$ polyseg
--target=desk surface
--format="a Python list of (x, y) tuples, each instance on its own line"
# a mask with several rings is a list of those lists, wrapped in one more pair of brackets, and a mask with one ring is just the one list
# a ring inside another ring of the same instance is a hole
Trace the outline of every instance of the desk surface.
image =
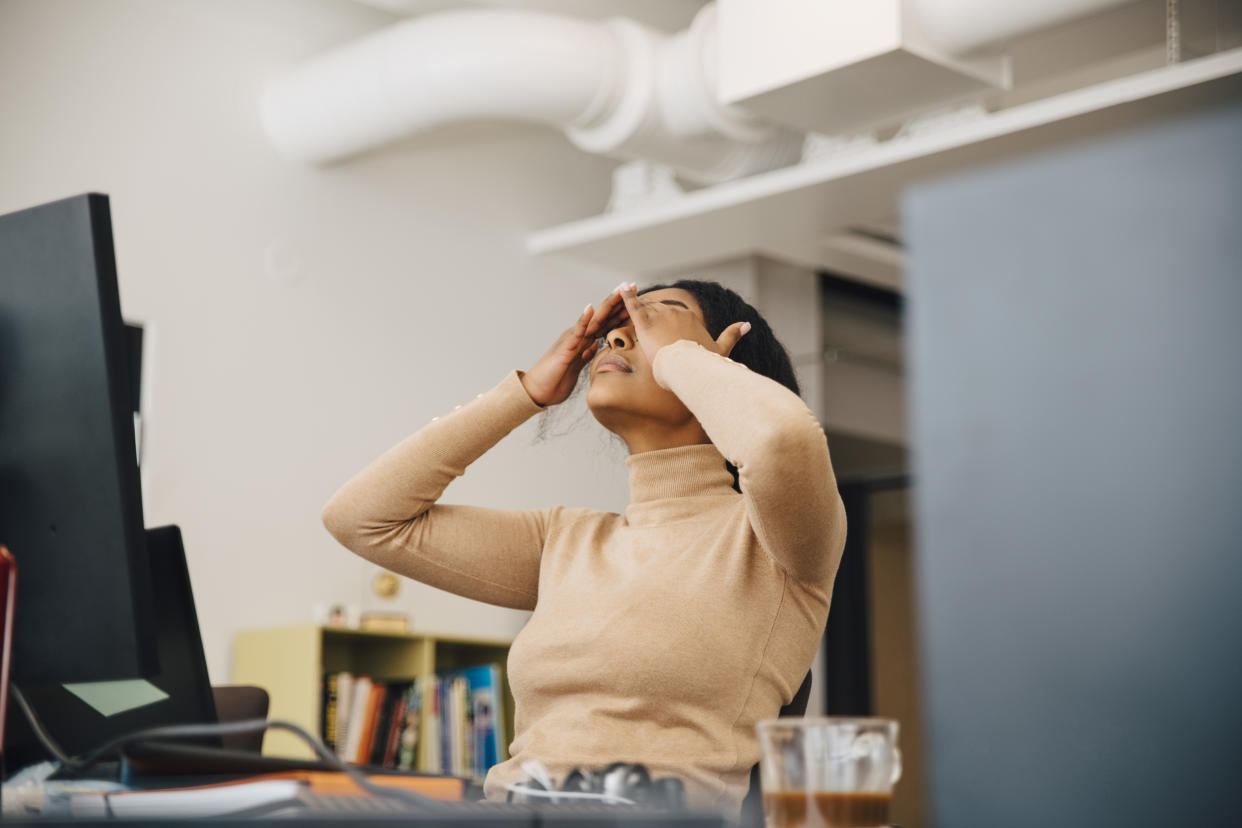
[[(603, 807), (535, 807), (497, 803), (464, 803), (435, 814), (415, 815), (407, 811), (353, 813), (322, 810), (309, 811), (304, 817), (230, 818), (187, 818), (183, 822), (222, 828), (255, 828), (259, 826), (285, 826), (298, 821), (312, 821), (320, 828), (350, 828), (361, 823), (415, 826), (444, 826), (454, 828), (542, 828), (567, 828), (572, 825), (590, 828), (726, 828), (726, 820), (720, 814), (645, 812)], [(145, 828), (159, 824), (178, 824), (181, 820), (165, 817), (148, 819), (99, 819), (81, 820), (60, 818), (4, 821), (5, 826), (28, 826), (32, 828), (77, 828), (84, 825)]]

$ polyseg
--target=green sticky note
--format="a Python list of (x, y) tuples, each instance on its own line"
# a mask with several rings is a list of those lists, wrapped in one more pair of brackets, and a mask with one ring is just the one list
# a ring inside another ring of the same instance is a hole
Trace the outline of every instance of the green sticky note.
[(168, 694), (149, 682), (141, 679), (64, 684), (64, 688), (79, 698), (103, 716), (108, 717), (154, 703), (169, 698)]

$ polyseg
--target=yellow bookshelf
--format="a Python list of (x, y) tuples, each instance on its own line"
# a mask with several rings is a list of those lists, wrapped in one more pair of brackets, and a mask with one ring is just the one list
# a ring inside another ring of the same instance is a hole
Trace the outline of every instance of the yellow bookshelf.
[[(290, 721), (321, 737), (320, 716), (325, 675), (344, 671), (382, 681), (401, 681), (432, 677), (436, 672), (490, 663), (501, 665), (505, 729), (502, 752), (512, 740), (514, 705), (505, 670), (510, 641), (468, 639), (434, 634), (370, 632), (310, 625), (241, 631), (234, 641), (233, 682), (264, 687), (270, 695), (269, 717)], [(293, 734), (271, 731), (265, 737), (263, 751), (265, 755), (308, 758), (313, 752)], [(418, 759), (418, 768), (426, 771), (428, 745), (423, 741)]]

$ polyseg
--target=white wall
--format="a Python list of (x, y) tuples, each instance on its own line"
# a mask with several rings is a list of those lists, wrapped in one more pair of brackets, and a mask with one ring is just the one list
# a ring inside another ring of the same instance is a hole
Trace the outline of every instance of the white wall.
[[(549, 130), (512, 126), (455, 128), (332, 170), (301, 169), (278, 158), (262, 138), (255, 110), (261, 79), (309, 54), (389, 22), (381, 13), (344, 0), (3, 0), (0, 4), (0, 213), (91, 190), (111, 195), (123, 313), (150, 326), (144, 447), (147, 525), (182, 525), (213, 682), (228, 680), (232, 635), (240, 628), (307, 622), (317, 601), (364, 603), (374, 569), (337, 546), (320, 526), (319, 509), (335, 488), (369, 460), (423, 423), (536, 359), (587, 301), (596, 301), (624, 276), (532, 262), (521, 250), (524, 231), (599, 211), (606, 200), (610, 163), (580, 154)], [(588, 418), (571, 436), (532, 447), (528, 424), (450, 489), (445, 500), (509, 508), (569, 503), (617, 510), (627, 501), (623, 455)], [(511, 636), (525, 614), (479, 605), (406, 582), (396, 607), (412, 613), (417, 628), (484, 636)]]

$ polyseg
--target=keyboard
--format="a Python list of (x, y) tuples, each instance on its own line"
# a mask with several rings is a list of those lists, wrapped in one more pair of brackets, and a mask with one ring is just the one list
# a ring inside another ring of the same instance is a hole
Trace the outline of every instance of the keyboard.
[(553, 826), (560, 828), (577, 825), (595, 828), (724, 828), (725, 820), (721, 815), (707, 812), (673, 812), (629, 805), (616, 805), (593, 802), (518, 804), (485, 801), (453, 803), (441, 803), (435, 814), (420, 812), (417, 808), (393, 799), (370, 797), (307, 794), (300, 796), (297, 808), (286, 813), (290, 816), (312, 816), (318, 821), (324, 818), (375, 821), (400, 820), (410, 825), (481, 826), (528, 826), (534, 828)]

